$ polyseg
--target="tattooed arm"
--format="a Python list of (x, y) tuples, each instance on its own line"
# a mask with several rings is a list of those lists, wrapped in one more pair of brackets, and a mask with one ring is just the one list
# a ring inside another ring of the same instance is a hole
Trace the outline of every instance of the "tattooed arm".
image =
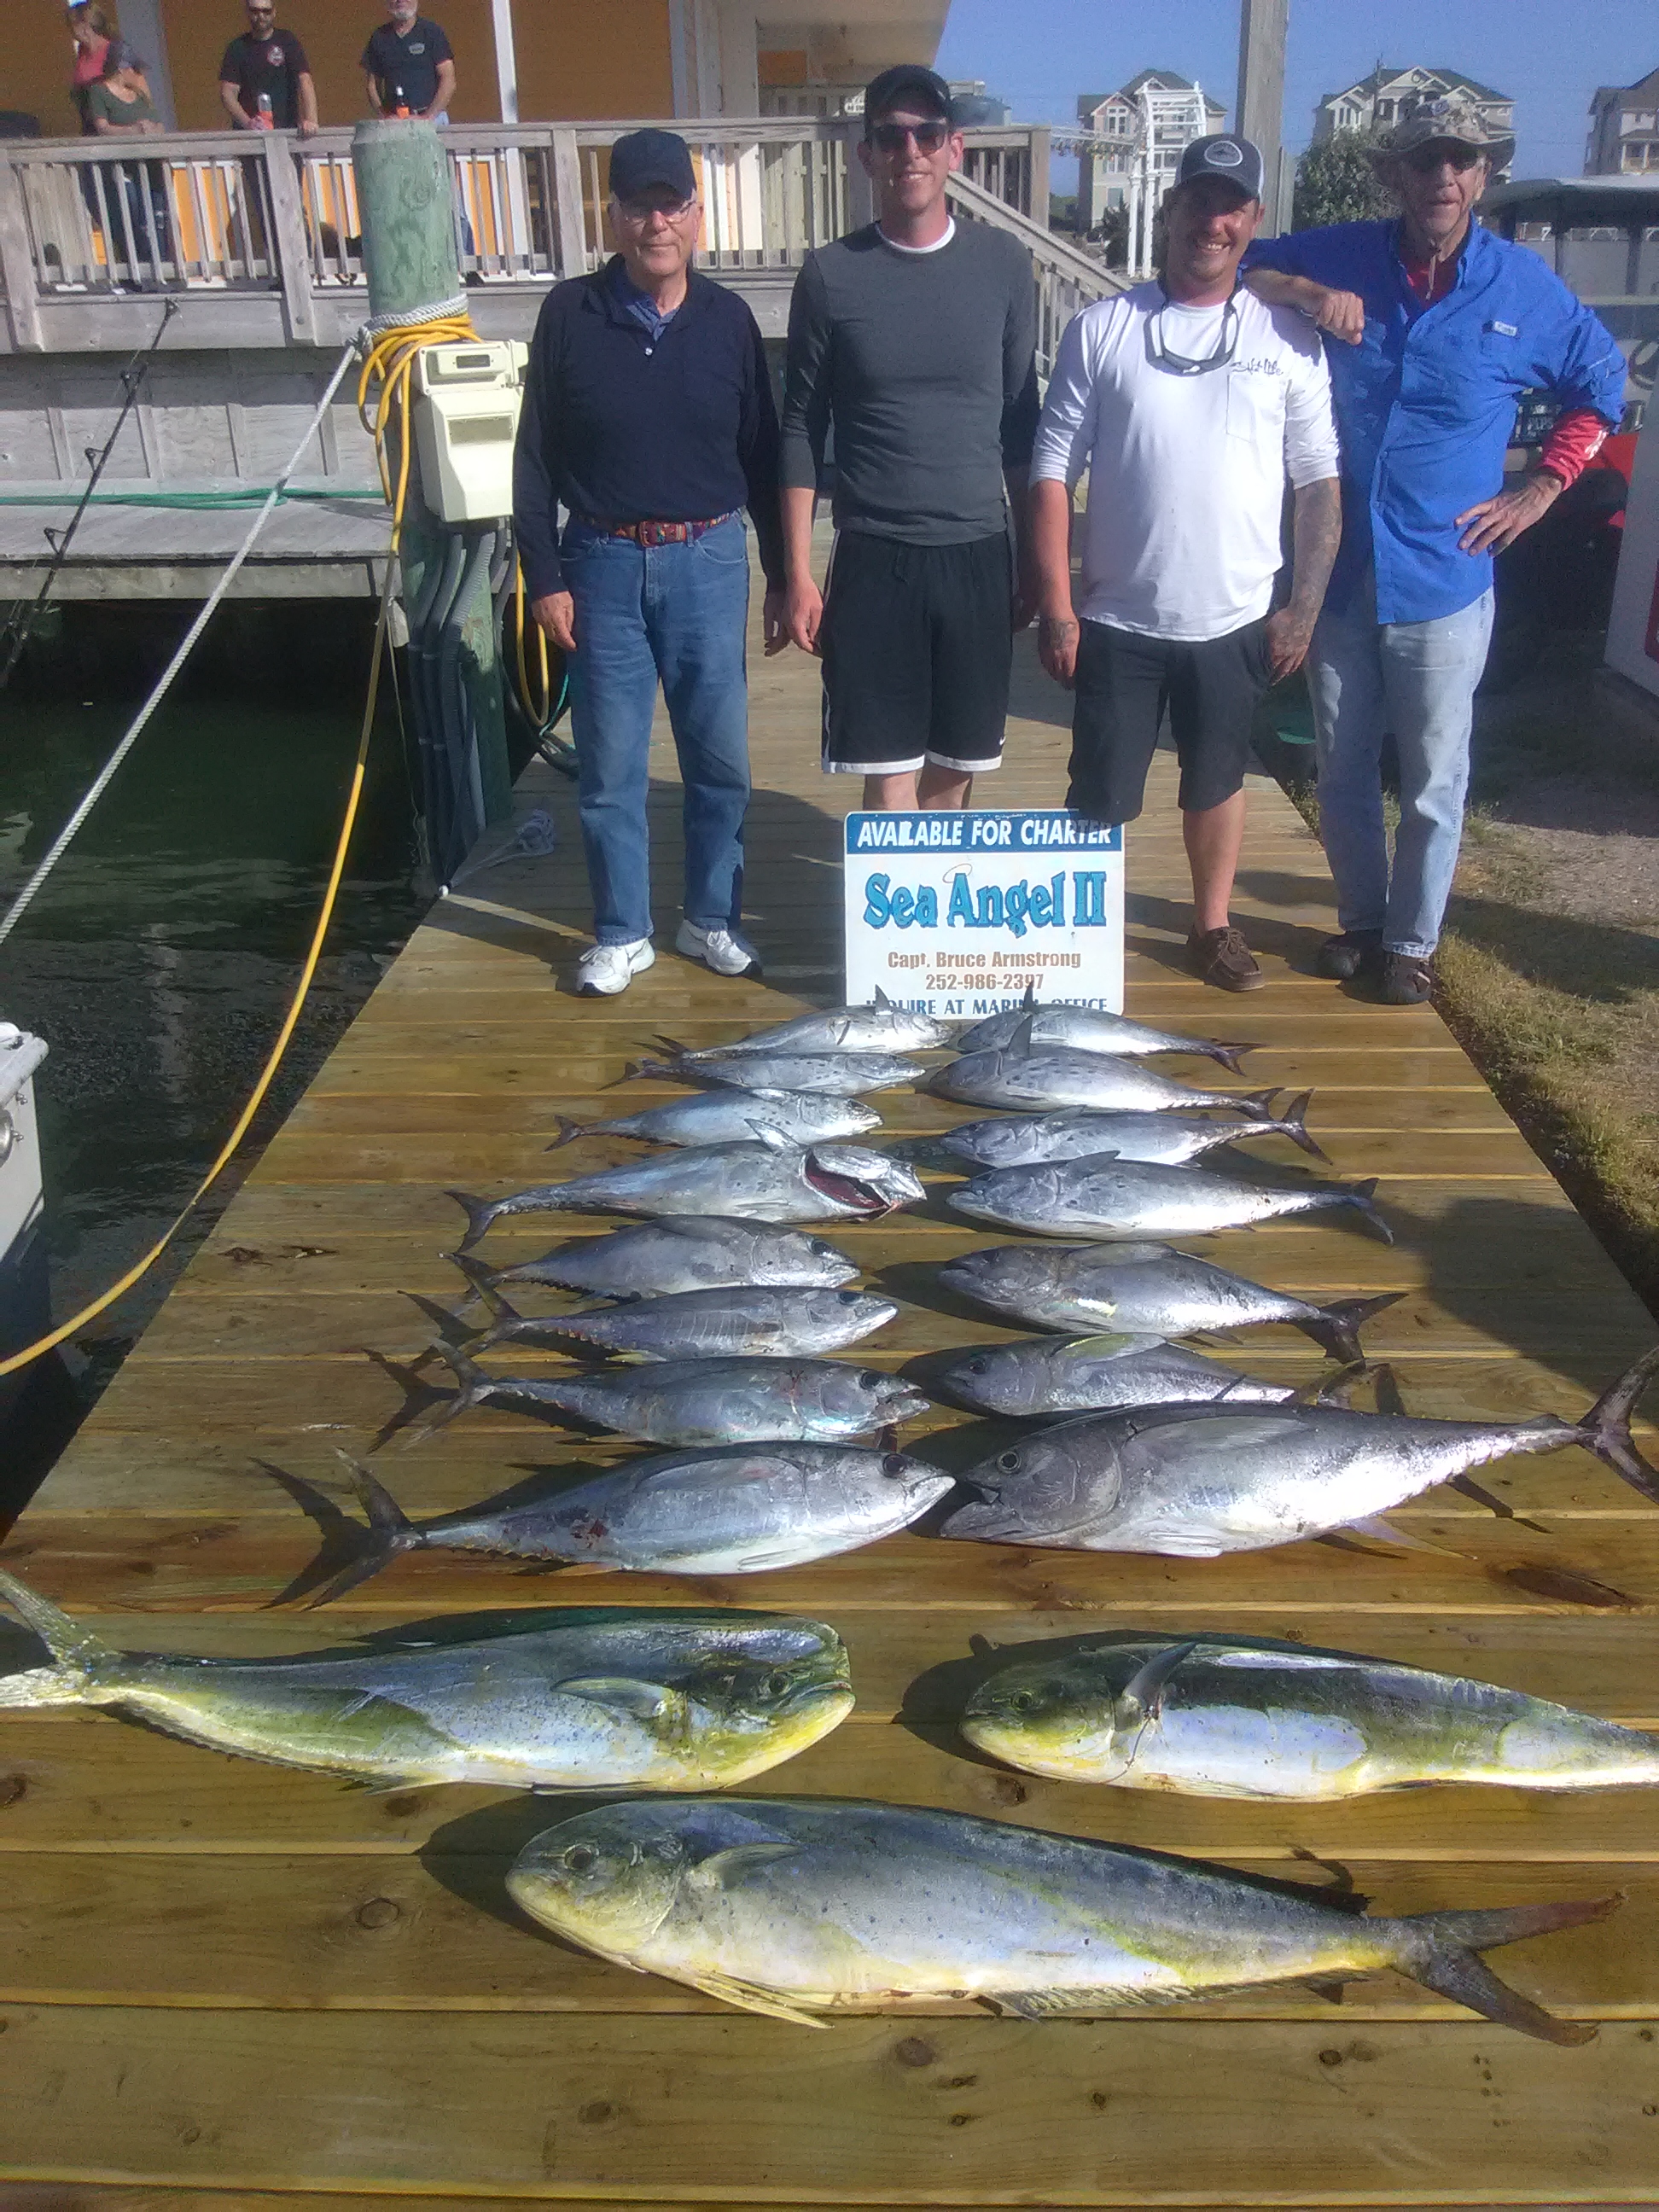
[(1267, 635), (1275, 682), (1293, 672), (1304, 660), (1340, 541), (1342, 521), (1339, 482), (1334, 476), (1298, 487), (1294, 493), (1292, 589), (1290, 603), (1267, 618)]

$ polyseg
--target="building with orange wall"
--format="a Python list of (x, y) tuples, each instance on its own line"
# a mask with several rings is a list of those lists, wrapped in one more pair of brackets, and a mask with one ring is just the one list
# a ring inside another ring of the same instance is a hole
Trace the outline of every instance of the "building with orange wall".
[[(835, 0), (835, 21), (824, 21), (822, 0), (768, 0), (765, 19), (732, 0), (434, 0), (431, 11), (442, 24), (456, 53), (458, 90), (450, 112), (457, 122), (590, 120), (838, 111), (848, 92), (890, 61), (933, 60), (949, 6), (943, 0)], [(246, 27), (238, 0), (113, 0), (106, 8), (144, 58), (161, 113), (185, 131), (223, 128), (216, 74), (225, 43)], [(280, 0), (276, 21), (305, 45), (325, 125), (348, 125), (368, 112), (359, 58), (368, 34), (385, 14), (374, 0)], [(9, 54), (3, 105), (37, 117), (43, 137), (73, 136), (77, 126), (68, 89), (72, 55), (63, 8), (55, 0), (6, 0)]]

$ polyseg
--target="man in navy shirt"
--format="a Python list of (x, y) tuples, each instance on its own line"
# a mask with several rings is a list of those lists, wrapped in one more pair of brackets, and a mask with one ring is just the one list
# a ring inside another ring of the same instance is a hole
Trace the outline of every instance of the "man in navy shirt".
[[(534, 617), (568, 658), (581, 826), (595, 912), (595, 944), (578, 963), (576, 988), (586, 995), (616, 995), (654, 960), (647, 818), (650, 731), (660, 681), (680, 763), (684, 789), (684, 897), (676, 949), (725, 976), (758, 973), (758, 962), (740, 935), (744, 822), (749, 795), (745, 647), (750, 562), (740, 510), (749, 508), (765, 574), (768, 650), (781, 641), (782, 546), (778, 492), (778, 426), (762, 338), (746, 304), (690, 266), (702, 214), (687, 143), (671, 131), (627, 133), (611, 148), (610, 222), (623, 250), (598, 272), (555, 286), (542, 307), (532, 341), (514, 459), (514, 525)], [(562, 541), (556, 526), (560, 503), (569, 512)]]
[(450, 42), (440, 25), (418, 15), (416, 0), (389, 0), (389, 20), (372, 33), (361, 58), (370, 105), (376, 114), (407, 112), (408, 115), (444, 124), (455, 88), (456, 71)]
[[(1307, 664), (1318, 748), (1322, 835), (1335, 883), (1341, 932), (1321, 949), (1319, 971), (1335, 979), (1373, 978), (1385, 1003), (1419, 1004), (1432, 992), (1431, 962), (1455, 870), (1468, 776), (1473, 695), (1484, 667), (1492, 618), (1492, 560), (1547, 510), (1620, 421), (1626, 368), (1614, 339), (1532, 252), (1501, 240), (1471, 221), (1493, 161), (1511, 150), (1464, 101), (1425, 101), (1395, 130), (1378, 158), (1381, 175), (1401, 199), (1400, 219), (1306, 230), (1252, 246), (1243, 279), (1267, 304), (1301, 308), (1326, 332), (1340, 439), (1345, 532)], [(1565, 410), (1534, 470), (1505, 489), (1504, 466), (1519, 394), (1534, 386), (1550, 391)], [(1401, 817), (1390, 868), (1381, 792), (1380, 750), (1386, 731), (1397, 739)]]

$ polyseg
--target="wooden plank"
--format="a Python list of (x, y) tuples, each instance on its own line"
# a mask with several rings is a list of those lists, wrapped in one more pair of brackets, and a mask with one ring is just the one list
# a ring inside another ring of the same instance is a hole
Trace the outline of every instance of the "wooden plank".
[[(1362, 2037), (1332, 2025), (1144, 2019), (1036, 2030), (1023, 2023), (942, 2019), (920, 2034), (891, 2021), (848, 2021), (815, 2034), (754, 2019), (590, 2020), (556, 2038), (536, 2019), (411, 2016), (390, 2033), (377, 2015), (190, 2010), (146, 2013), (142, 2037), (123, 2010), (60, 2006), (18, 2008), (8, 2021), (8, 2115), (0, 2175), (22, 2181), (204, 2181), (253, 2190), (279, 2185), (702, 2201), (731, 2194), (734, 2145), (743, 2145), (744, 2194), (801, 2203), (1170, 2205), (1323, 2203), (1381, 2203), (1510, 2197), (1537, 2205), (1628, 2203), (1651, 2185), (1656, 2061), (1650, 2028), (1614, 2021), (1575, 2053), (1459, 2022), (1368, 2024)], [(306, 2080), (306, 2125), (270, 2084)], [(75, 2084), (73, 2134), (58, 2100)]]

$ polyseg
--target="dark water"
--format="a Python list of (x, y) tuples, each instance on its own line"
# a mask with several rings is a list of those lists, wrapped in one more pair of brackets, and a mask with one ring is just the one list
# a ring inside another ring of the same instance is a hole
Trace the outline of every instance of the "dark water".
[[(125, 1271), (188, 1199), (246, 1100), (285, 1011), (321, 900), (356, 754), (370, 632), (361, 610), (229, 609), (186, 689), (151, 722), (76, 841), (0, 954), (0, 1015), (45, 1036), (52, 1053), (37, 1084), (56, 1318), (64, 1318)], [(191, 609), (76, 612), (0, 700), (0, 905), (9, 904), (126, 727)], [(420, 917), (414, 825), (396, 715), (386, 712), (377, 732), (368, 783), (333, 925), (301, 1025), (236, 1166), (255, 1159)], [(235, 1184), (234, 1165), (191, 1229), (143, 1285), (76, 1338), (59, 1371), (42, 1371), (0, 1446), (12, 1473), (0, 1475), (0, 1501), (43, 1468), (150, 1316)]]

